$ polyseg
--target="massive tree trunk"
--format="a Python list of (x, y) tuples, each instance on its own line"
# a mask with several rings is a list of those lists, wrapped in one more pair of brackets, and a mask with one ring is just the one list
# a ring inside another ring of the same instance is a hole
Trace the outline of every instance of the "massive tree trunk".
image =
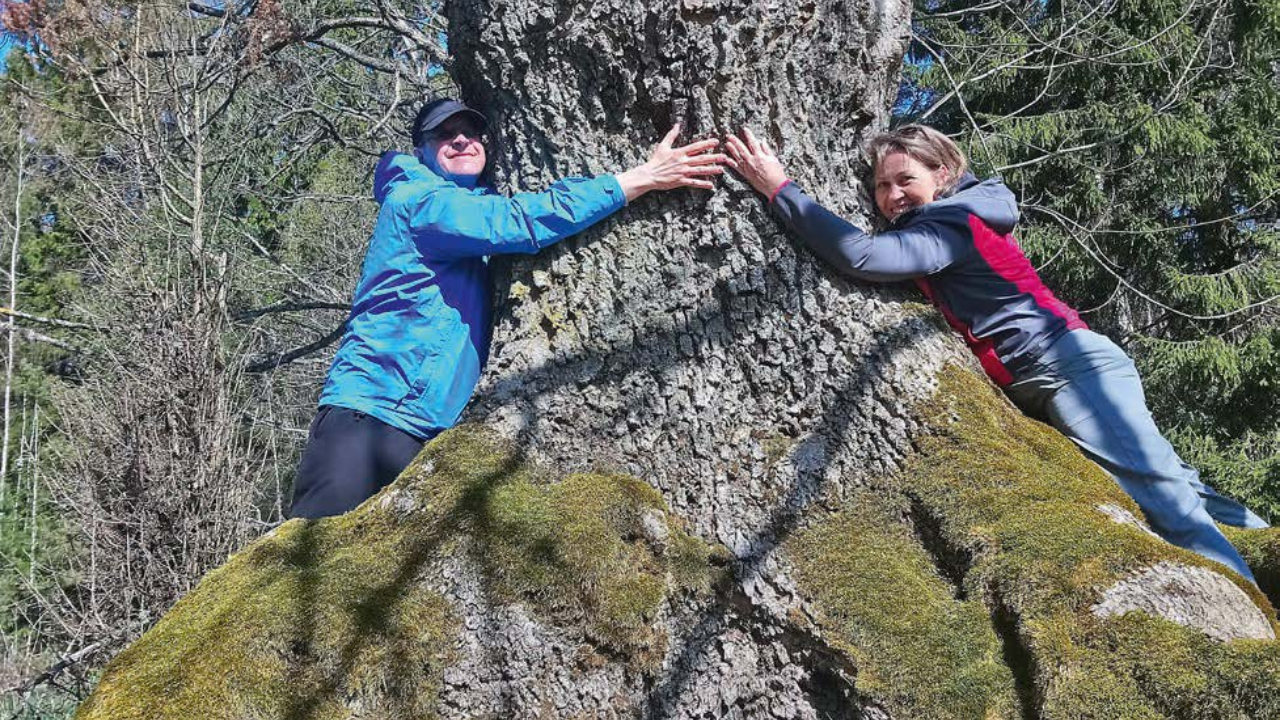
[[(756, 193), (734, 177), (715, 190), (646, 195), (602, 227), (531, 259), (511, 263), (488, 372), (470, 416), (517, 435), (528, 452), (563, 469), (620, 468), (653, 484), (698, 536), (727, 545), (742, 564), (744, 597), (780, 618), (795, 595), (773, 560), (773, 550), (817, 498), (840, 494), (895, 470), (910, 446), (909, 403), (931, 392), (939, 365), (962, 354), (930, 318), (899, 302), (905, 293), (859, 285), (836, 276), (785, 235)], [(748, 125), (771, 142), (799, 183), (853, 219), (866, 221), (865, 166), (859, 148), (870, 132), (885, 128), (908, 36), (910, 4), (901, 0), (790, 2), (726, 1), (553, 3), (454, 1), (448, 9), (455, 76), (467, 101), (491, 113), (503, 146), (495, 175), (506, 188), (538, 188), (563, 175), (618, 171), (638, 162), (675, 121), (682, 123), (685, 140), (722, 136)], [(715, 671), (751, 675), (794, 672), (786, 662), (765, 658)], [(688, 663), (722, 652), (720, 641), (699, 637)], [(718, 615), (701, 632), (725, 632), (734, 624)], [(686, 683), (721, 681), (712, 674)], [(792, 677), (788, 693), (803, 695)]]
[[(618, 467), (649, 481), (702, 537), (725, 543), (740, 557), (763, 553), (797, 511), (820, 495), (849, 488), (896, 469), (909, 446), (905, 404), (929, 393), (939, 364), (962, 355), (930, 318), (899, 302), (906, 294), (844, 281), (785, 236), (757, 194), (737, 179), (727, 179), (715, 190), (646, 195), (602, 227), (510, 268), (489, 368), (470, 416), (520, 433), (522, 445), (561, 468)], [(885, 128), (907, 35), (907, 3), (785, 2), (579, 3), (458, 1), (449, 9), (457, 78), (467, 99), (493, 114), (503, 148), (495, 175), (505, 187), (537, 188), (562, 175), (618, 171), (640, 161), (674, 121), (681, 121), (689, 138), (719, 137), (749, 124), (772, 143), (802, 186), (852, 218), (865, 221), (864, 165), (858, 148), (869, 132)]]
[[(714, 193), (683, 191), (644, 197), (601, 226), (534, 258), (502, 264), (494, 354), (466, 427), (440, 436), (394, 486), (345, 518), (285, 525), (211, 577), (112, 667), (82, 717), (178, 717), (214, 692), (225, 717), (350, 717), (354, 716), (779, 718), (1158, 717), (1233, 708), (1260, 718), (1277, 709), (1277, 643), (1219, 645), (1208, 638), (1273, 637), (1271, 606), (1255, 588), (1145, 533), (1132, 503), (1058, 435), (1018, 415), (976, 371), (962, 347), (908, 289), (871, 287), (839, 278), (786, 237), (750, 188), (729, 179)], [(561, 2), (452, 0), (449, 37), (464, 98), (489, 112), (500, 144), (495, 178), (506, 189), (537, 189), (559, 176), (617, 171), (638, 161), (675, 120), (694, 138), (753, 127), (776, 147), (793, 177), (818, 198), (854, 220), (867, 220), (860, 141), (885, 124), (908, 31), (908, 5), (898, 2), (720, 0)]]

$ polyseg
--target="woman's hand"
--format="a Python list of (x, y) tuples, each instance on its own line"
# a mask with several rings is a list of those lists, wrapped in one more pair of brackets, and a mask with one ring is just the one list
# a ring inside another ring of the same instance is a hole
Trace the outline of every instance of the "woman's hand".
[(707, 152), (718, 146), (719, 140), (709, 139), (696, 142), (680, 147), (672, 147), (679, 133), (681, 124), (676, 123), (652, 152), (648, 162), (619, 174), (617, 178), (629, 202), (651, 190), (666, 190), (682, 187), (713, 189), (715, 185), (706, 177), (724, 173), (722, 165), (730, 161), (725, 155)]
[(743, 138), (730, 135), (725, 147), (731, 158), (729, 165), (759, 192), (770, 200), (788, 179), (786, 173), (777, 157), (764, 141), (757, 139), (749, 128), (743, 128)]

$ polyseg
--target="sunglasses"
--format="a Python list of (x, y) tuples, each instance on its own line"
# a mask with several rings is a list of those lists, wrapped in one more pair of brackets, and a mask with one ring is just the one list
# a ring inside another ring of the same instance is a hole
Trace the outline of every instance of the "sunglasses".
[(471, 140), (477, 141), (483, 144), (488, 144), (489, 138), (488, 134), (471, 123), (464, 123), (452, 124), (446, 123), (430, 132), (428, 136), (432, 141), (441, 142), (452, 140), (460, 134)]

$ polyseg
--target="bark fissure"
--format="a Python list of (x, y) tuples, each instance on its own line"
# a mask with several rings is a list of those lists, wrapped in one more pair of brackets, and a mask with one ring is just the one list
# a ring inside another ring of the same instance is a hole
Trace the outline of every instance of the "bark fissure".
[(1036, 679), (1038, 672), (1034, 655), (1023, 639), (1019, 629), (1019, 619), (1015, 610), (1009, 606), (996, 591), (990, 603), (992, 624), (1001, 642), (1002, 659), (1012, 672), (1020, 710), (1023, 720), (1040, 720), (1040, 711), (1041, 699)]
[[(1015, 610), (1006, 603), (999, 588), (985, 586), (981, 591), (989, 608), (992, 625), (1000, 642), (1003, 663), (1011, 670), (1020, 710), (1023, 720), (1039, 720), (1039, 692), (1035, 679), (1037, 675), (1034, 655), (1026, 644), (1019, 630), (1019, 618)], [(928, 554), (938, 572), (952, 587), (958, 601), (967, 601), (969, 592), (966, 582), (975, 560), (973, 551), (947, 537), (942, 526), (944, 520), (932, 511), (920, 497), (908, 491), (906, 495), (909, 503), (908, 519), (921, 545)]]
[(741, 579), (736, 577), (732, 586), (701, 611), (701, 616), (688, 635), (679, 656), (670, 663), (670, 669), (653, 682), (647, 693), (644, 717), (655, 719), (679, 715), (678, 706), (696, 675), (697, 660), (716, 647), (716, 641), (729, 633), (740, 632), (758, 646), (775, 648), (779, 660), (804, 670), (796, 682), (803, 696), (820, 718), (856, 720), (865, 717), (867, 709), (877, 709), (880, 718), (889, 716), (873, 698), (859, 691), (856, 685), (858, 669), (846, 654), (831, 646), (811, 628), (780, 620), (741, 589)]
[(907, 492), (907, 497), (910, 503), (908, 518), (916, 536), (929, 555), (940, 575), (953, 587), (956, 600), (967, 600), (968, 593), (965, 582), (973, 563), (973, 555), (970, 550), (950, 541), (942, 531), (942, 520), (930, 511), (919, 497)]

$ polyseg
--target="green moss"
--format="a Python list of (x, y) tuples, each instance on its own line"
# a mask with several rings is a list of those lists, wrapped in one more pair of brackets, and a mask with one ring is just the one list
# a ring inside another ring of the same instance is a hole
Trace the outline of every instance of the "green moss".
[[(396, 483), (348, 515), (317, 521), (289, 521), (212, 572), (138, 641), (111, 662), (94, 694), (80, 707), (77, 720), (277, 717), (314, 720), (349, 717), (354, 706), (371, 718), (432, 718), (443, 671), (453, 661), (458, 619), (449, 602), (422, 582), (434, 563), (452, 553), (470, 552), (498, 597), (528, 603), (554, 622), (580, 627), (590, 640), (647, 667), (660, 658), (666, 642), (653, 628), (658, 609), (672, 591), (706, 592), (721, 572), (711, 562), (717, 551), (687, 534), (665, 510), (660, 494), (638, 480), (618, 475), (575, 475), (555, 483), (544, 482), (539, 471), (481, 428), (461, 427), (435, 438)], [(641, 532), (645, 515), (656, 517), (666, 530), (666, 546), (651, 547)]]
[(779, 435), (766, 435), (757, 439), (765, 455), (766, 467), (772, 467), (789, 454), (796, 443), (795, 438)]
[(95, 694), (80, 708), (77, 718), (235, 718), (255, 716), (323, 718), (343, 716), (341, 698), (360, 697), (389, 717), (428, 716), (441, 670), (448, 661), (455, 621), (443, 597), (406, 582), (415, 560), (395, 548), (405, 540), (339, 521), (308, 522), (290, 522), (209, 575), (146, 635), (111, 662)]
[(898, 307), (904, 317), (910, 318), (919, 317), (937, 317), (936, 310), (930, 304), (913, 301), (903, 301), (898, 304)]
[(1258, 530), (1249, 530), (1222, 526), (1224, 531), (1254, 573), (1260, 587), (1273, 604), (1280, 604), (1280, 528), (1270, 528)]
[[(1138, 528), (1115, 523), (1096, 509), (1104, 503), (1141, 513), (1116, 484), (1055, 430), (1022, 416), (989, 383), (962, 369), (945, 370), (936, 397), (915, 411), (927, 428), (903, 471), (876, 490), (856, 493), (839, 511), (820, 519), (786, 543), (801, 590), (813, 603), (826, 638), (856, 664), (858, 690), (884, 704), (896, 716), (942, 718), (1038, 717), (1050, 720), (1085, 718), (1280, 718), (1280, 642), (1216, 643), (1200, 632), (1139, 613), (1101, 620), (1089, 612), (1104, 590), (1126, 575), (1164, 560), (1222, 569), (1197, 555), (1156, 540)], [(1274, 584), (1280, 564), (1280, 531), (1232, 532), (1232, 537), (1264, 582)], [(1231, 576), (1271, 618), (1275, 613), (1265, 598), (1245, 580)], [(960, 584), (955, 589), (939, 573)]]
[[(944, 372), (937, 397), (920, 412), (933, 431), (918, 442), (918, 451), (895, 484), (937, 528), (942, 543), (970, 557), (964, 583), (971, 597), (986, 597), (1013, 615), (1019, 642), (1030, 654), (1028, 678), (1043, 718), (1273, 717), (1280, 692), (1280, 673), (1234, 673), (1243, 656), (1268, 669), (1280, 662), (1280, 642), (1213, 644), (1202, 633), (1159, 619), (1134, 614), (1101, 622), (1088, 612), (1103, 590), (1125, 575), (1163, 560), (1222, 569), (1197, 555), (1156, 540), (1137, 528), (1112, 522), (1095, 509), (1105, 502), (1141, 513), (1105, 474), (1056, 432), (1019, 414), (985, 381), (955, 367)], [(1265, 597), (1245, 580), (1229, 574), (1271, 618), (1276, 615)]]
[[(554, 482), (481, 428), (461, 427), (436, 438), (395, 485), (345, 517), (286, 524), (209, 575), (142, 639), (115, 659), (77, 718), (348, 718), (356, 706), (370, 718), (432, 717), (443, 670), (453, 661), (458, 619), (447, 600), (421, 583), (434, 562), (452, 553), (469, 553), (496, 599), (527, 604), (549, 622), (582, 631), (587, 657), (621, 657), (644, 671), (655, 667), (667, 644), (655, 621), (672, 592), (712, 593), (726, 574), (727, 552), (692, 537), (668, 511), (656, 490), (633, 478), (609, 473), (576, 474)], [(856, 663), (858, 688), (903, 717), (994, 718), (1030, 713), (1043, 718), (1280, 717), (1280, 642), (1213, 643), (1199, 632), (1136, 613), (1101, 621), (1088, 612), (1103, 590), (1128, 573), (1163, 560), (1210, 567), (1211, 563), (1098, 513), (1103, 502), (1139, 512), (1114, 483), (1056, 432), (1017, 413), (989, 384), (965, 371), (951, 368), (942, 375), (938, 395), (917, 413), (930, 430), (917, 443), (918, 451), (886, 488), (856, 494), (840, 511), (818, 518), (784, 546), (829, 640)], [(1264, 578), (1273, 577), (1280, 535), (1267, 531), (1233, 536)], [(1256, 588), (1237, 581), (1271, 617), (1275, 613)], [(934, 554), (925, 551), (905, 519), (911, 518)]]
[[(433, 442), (426, 454), (437, 460), (432, 483), (417, 486), (419, 510), (400, 518), (376, 498), (354, 513), (321, 521), (290, 521), (210, 573), (145, 635), (111, 662), (93, 695), (81, 707), (76, 718), (237, 718), (257, 716), (319, 719), (343, 717), (346, 699), (377, 707), (385, 717), (430, 717), (442, 670), (450, 660), (457, 620), (444, 598), (414, 583), (418, 572), (461, 527), (465, 498), (513, 473), (516, 467), (510, 454), (462, 433)], [(406, 472), (422, 472), (421, 460)]]
[(734, 558), (731, 552), (723, 545), (715, 545), (711, 546), (697, 538), (682, 532), (671, 537), (666, 553), (670, 571), (676, 584), (698, 595), (705, 596), (712, 592), (719, 584), (728, 580), (731, 575), (729, 567)]
[(883, 703), (895, 717), (960, 718), (1016, 717), (1018, 707), (1012, 674), (1001, 658), (1001, 645), (981, 600), (956, 600), (951, 586), (937, 573), (930, 558), (901, 521), (904, 509), (885, 497), (866, 492), (855, 495), (846, 508), (807, 528), (787, 543), (786, 549), (795, 564), (801, 589), (817, 604), (827, 641), (847, 654), (857, 667), (857, 689)]
[[(717, 552), (687, 533), (673, 516), (668, 515), (660, 493), (637, 479), (617, 474), (578, 474), (551, 485), (522, 480), (499, 487), (476, 517), (475, 541), (488, 575), (498, 593), (512, 599), (524, 598), (561, 623), (581, 623), (588, 636), (647, 665), (657, 661), (665, 650), (665, 639), (654, 632), (654, 620), (671, 587), (705, 593), (715, 582), (718, 574), (711, 562)], [(665, 527), (666, 540), (646, 540), (643, 522), (647, 515)]]

